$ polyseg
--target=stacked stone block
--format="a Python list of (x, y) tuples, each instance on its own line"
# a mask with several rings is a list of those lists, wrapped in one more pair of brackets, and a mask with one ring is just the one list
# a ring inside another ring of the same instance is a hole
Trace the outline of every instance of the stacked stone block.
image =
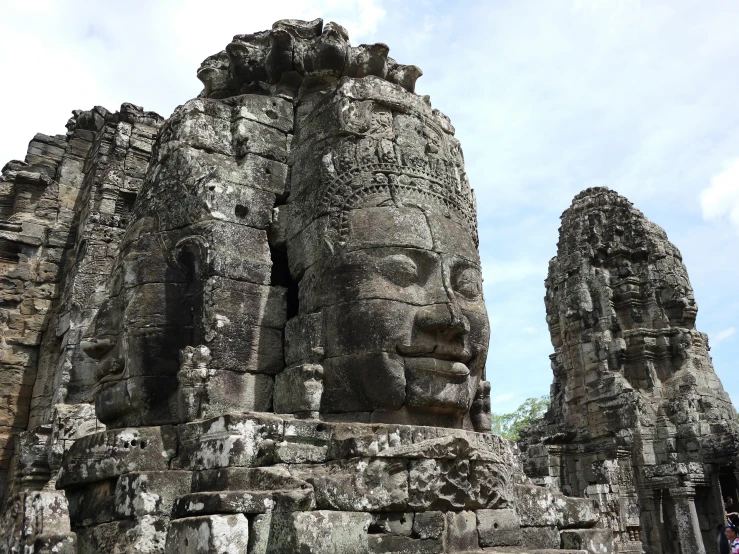
[(596, 552), (583, 544), (594, 537), (612, 537), (610, 531), (594, 529), (599, 516), (594, 500), (567, 497), (528, 483), (517, 461), (517, 446), (494, 435), (458, 430), (413, 426), (330, 423), (253, 412), (246, 414), (234, 414), (172, 426), (117, 429), (83, 437), (69, 451), (58, 482), (69, 498), (72, 526), (77, 535), (79, 554), (104, 551), (112, 545), (138, 552), (338, 553), (409, 552), (561, 552), (561, 544), (579, 544), (565, 552)]

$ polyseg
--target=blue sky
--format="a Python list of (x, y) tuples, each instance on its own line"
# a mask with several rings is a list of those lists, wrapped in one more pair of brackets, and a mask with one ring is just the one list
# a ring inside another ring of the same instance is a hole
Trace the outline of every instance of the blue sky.
[(2, 78), (0, 161), (23, 157), (28, 140), (37, 132), (62, 133), (71, 109), (102, 105), (114, 111), (126, 100), (166, 115), (201, 90), (194, 73), (203, 58), (222, 49), (234, 34), (267, 29), (276, 18), (334, 19), (348, 28), (353, 43), (386, 42), (394, 59), (424, 69), (416, 91), (431, 95), (433, 105), (451, 117), (463, 146), (468, 172), (478, 198), (481, 251), (492, 331), (488, 370), (495, 412), (511, 411), (528, 397), (547, 394), (552, 379), (548, 356), (552, 351), (544, 315), (544, 282), (548, 260), (555, 254), (560, 215), (577, 192), (589, 186), (606, 185), (628, 197), (648, 218), (662, 226), (683, 254), (699, 305), (698, 328), (710, 336), (714, 366), (735, 405), (739, 405), (739, 130), (739, 3), (732, 1), (525, 0), (505, 1), (296, 0), (267, 2), (209, 0), (110, 3), (56, 0), (12, 2), (0, 1), (0, 74)]

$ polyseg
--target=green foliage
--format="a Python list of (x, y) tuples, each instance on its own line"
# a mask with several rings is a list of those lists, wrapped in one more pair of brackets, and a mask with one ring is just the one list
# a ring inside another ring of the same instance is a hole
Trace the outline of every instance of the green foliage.
[(492, 414), (492, 432), (507, 439), (518, 441), (521, 431), (527, 428), (532, 424), (534, 420), (541, 418), (545, 413), (549, 406), (550, 400), (548, 396), (542, 396), (537, 398), (529, 398), (522, 403), (514, 412), (505, 414)]

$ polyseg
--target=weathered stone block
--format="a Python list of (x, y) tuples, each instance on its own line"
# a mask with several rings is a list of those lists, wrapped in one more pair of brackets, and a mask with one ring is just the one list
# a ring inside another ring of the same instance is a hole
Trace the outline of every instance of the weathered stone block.
[(249, 519), (249, 537), (248, 554), (269, 554), (272, 520), (272, 513), (267, 513), (263, 514), (258, 514)]
[(286, 133), (291, 133), (293, 129), (293, 104), (289, 101), (279, 97), (256, 95), (241, 95), (228, 100), (234, 107), (234, 119), (246, 119), (276, 128)]
[(286, 164), (256, 155), (247, 153), (238, 163), (238, 172), (245, 176), (246, 183), (251, 186), (263, 189), (271, 192), (279, 197), (283, 197), (289, 192), (288, 167)]
[(196, 205), (201, 209), (190, 209), (190, 218), (199, 220), (214, 219), (247, 226), (259, 229), (266, 229), (271, 222), (272, 210), (275, 204), (275, 193), (263, 189), (214, 179), (200, 183), (202, 204)]
[(515, 485), (516, 497), (516, 510), (521, 519), (521, 524), (525, 526), (551, 526), (556, 525), (559, 517), (554, 495), (548, 489), (531, 485)]
[(284, 428), (282, 419), (268, 414), (227, 414), (217, 418), (178, 426), (180, 446), (178, 459), (174, 461), (179, 468), (200, 470), (233, 466), (239, 467), (259, 465), (268, 462), (274, 458), (274, 444), (282, 438)]
[[(560, 529), (573, 528), (582, 528), (594, 526), (597, 524), (600, 518), (600, 511), (596, 500), (589, 498), (565, 497), (563, 498), (557, 498), (558, 516), (557, 524)], [(563, 501), (563, 505), (559, 504)]]
[(292, 464), (309, 463), (322, 463), (329, 459), (329, 447), (332, 443), (332, 435), (334, 427), (324, 422), (313, 419), (285, 419), (283, 440), (276, 444), (275, 450), (276, 458), (279, 462)]
[(397, 535), (410, 536), (412, 532), (415, 532), (413, 528), (414, 522), (414, 513), (392, 512), (386, 513), (379, 513), (373, 514), (373, 519), (369, 529), (369, 533), (379, 533)]
[[(405, 400), (405, 371), (399, 355), (382, 352), (342, 356), (325, 359), (322, 363), (324, 370), (321, 412), (350, 412), (369, 411), (373, 409), (398, 410)], [(377, 369), (371, 376), (357, 371), (357, 367), (372, 367)], [(384, 383), (381, 389), (375, 385), (379, 382)]]
[(446, 526), (443, 538), (444, 547), (446, 552), (466, 552), (478, 550), (479, 544), (475, 513), (470, 511), (464, 511), (460, 512), (448, 512), (444, 514)]
[(117, 479), (113, 478), (76, 487), (65, 492), (69, 503), (70, 521), (74, 527), (87, 526), (109, 522), (120, 517), (117, 512), (115, 492)]
[(445, 527), (445, 520), (444, 513), (439, 511), (428, 511), (424, 512), (419, 512), (415, 513), (413, 521), (413, 534), (422, 539), (440, 539)]
[(229, 156), (233, 155), (232, 134), (230, 121), (200, 113), (182, 114), (175, 112), (162, 133), (162, 140), (184, 144), (194, 148), (217, 152)]
[(272, 531), (268, 552), (299, 552), (307, 554), (345, 554), (349, 552), (360, 554), (369, 553), (368, 537), (367, 532), (372, 519), (371, 515), (367, 513), (332, 511), (323, 511), (297, 512), (290, 514), (273, 514), (272, 519)]
[[(193, 225), (180, 233), (182, 238), (200, 235), (206, 239), (210, 248), (208, 258), (202, 262), (207, 269), (207, 276), (216, 275), (231, 279), (245, 281), (258, 284), (269, 284), (272, 264), (266, 231), (242, 225), (212, 220)], [(243, 255), (248, 252), (248, 256)]]
[(170, 471), (139, 472), (128, 473), (119, 477), (115, 491), (115, 498), (116, 512), (119, 517), (127, 517), (149, 515), (155, 515), (170, 516), (176, 499), (182, 495), (187, 494), (191, 490), (192, 473), (188, 471), (168, 470)]
[(231, 412), (267, 412), (271, 409), (274, 378), (270, 375), (255, 373), (243, 373), (234, 371), (217, 369), (211, 371), (205, 383), (206, 393), (206, 399), (201, 408), (201, 418), (209, 418)]
[(507, 469), (490, 462), (471, 462), (466, 459), (451, 460), (441, 459), (410, 460), (409, 473), (410, 506), (421, 509), (451, 509), (504, 507), (508, 505), (510, 497)]
[(235, 119), (232, 124), (231, 128), (233, 135), (233, 151), (238, 158), (250, 153), (261, 156), (281, 162), (286, 162), (289, 149), (288, 137), (284, 132), (249, 119)]
[(215, 515), (185, 518), (172, 521), (169, 527), (164, 554), (242, 554), (247, 552), (249, 533), (249, 522), (243, 514), (235, 514), (231, 515)]
[(69, 534), (60, 534), (41, 536), (37, 537), (31, 550), (32, 554), (77, 554), (77, 543), (75, 534), (71, 533)]
[(110, 430), (83, 437), (75, 442), (65, 456), (58, 483), (60, 487), (104, 480), (134, 471), (157, 471), (169, 469), (169, 461), (177, 451), (175, 428), (168, 426)]
[(521, 539), (520, 520), (514, 509), (500, 509), (498, 510), (476, 510), (477, 523), (480, 545), (484, 547), (491, 546), (513, 546), (521, 544)]
[(523, 527), (521, 530), (521, 543), (524, 547), (542, 549), (548, 548), (555, 549), (559, 548), (560, 542), (559, 530), (553, 526), (545, 527)]
[(281, 512), (291, 512), (312, 510), (316, 507), (312, 488), (308, 487), (304, 489), (257, 491), (245, 491), (237, 490), (206, 492), (187, 494), (176, 500), (173, 513), (177, 517), (187, 517), (211, 514), (255, 514)]
[(580, 549), (588, 552), (588, 554), (604, 554), (618, 551), (617, 549), (612, 529), (577, 529), (575, 530), (563, 530), (560, 535), (562, 548)]
[(408, 483), (407, 462), (402, 460), (367, 459), (356, 458), (355, 459), (334, 461), (322, 465), (300, 466), (292, 466), (291, 474), (310, 483), (315, 491), (317, 508), (328, 509), (346, 511), (400, 511), (407, 507), (408, 499)]
[(211, 326), (204, 331), (214, 333), (223, 332), (224, 324), (239, 327), (246, 325), (258, 325), (270, 328), (281, 329), (285, 326), (287, 314), (286, 298), (287, 292), (285, 287), (260, 285), (248, 282), (212, 276), (203, 284), (205, 311), (205, 318), (211, 320)]
[(323, 320), (321, 312), (295, 316), (287, 321), (285, 328), (285, 363), (290, 366), (298, 362), (313, 361), (322, 357), (324, 352), (325, 342), (323, 334)]
[[(228, 320), (222, 322), (215, 318), (206, 322), (205, 343), (212, 352), (211, 368), (235, 372), (263, 373), (273, 375), (280, 372), (284, 367), (282, 347), (282, 330), (262, 326), (250, 325), (239, 326), (237, 321), (232, 323)], [(211, 316), (221, 316), (222, 314), (207, 313)]]
[(160, 554), (164, 552), (167, 536), (168, 518), (147, 515), (136, 519), (118, 521), (77, 529), (78, 554), (99, 554), (103, 552), (133, 552), (145, 554)]
[(219, 469), (211, 469), (195, 472), (193, 476), (192, 490), (196, 492), (213, 491), (240, 490), (263, 491), (301, 489), (311, 488), (304, 480), (293, 478), (285, 466), (270, 466), (268, 467), (226, 467)]

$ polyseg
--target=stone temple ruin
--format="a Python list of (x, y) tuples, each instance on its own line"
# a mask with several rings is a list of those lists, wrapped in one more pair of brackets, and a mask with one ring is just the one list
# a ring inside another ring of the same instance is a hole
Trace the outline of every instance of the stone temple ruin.
[(647, 220), (627, 199), (603, 187), (580, 192), (562, 218), (557, 256), (551, 260), (546, 285), (547, 320), (555, 353), (551, 356), (554, 375), (550, 409), (543, 421), (531, 428), (521, 446), (525, 452), (525, 471), (534, 482), (569, 495), (596, 499), (601, 513), (601, 527), (614, 529), (620, 552), (715, 553), (716, 525), (723, 521), (722, 493), (737, 497), (739, 426), (735, 410), (712, 367), (706, 335), (695, 329), (697, 306), (681, 255), (661, 228)]
[(589, 189), (564, 214), (558, 254), (550, 266), (545, 303), (555, 352), (551, 410), (517, 445), (490, 433), (490, 388), (485, 378), (489, 326), (482, 295), (475, 201), (451, 121), (413, 90), (421, 70), (394, 62), (385, 44), (350, 46), (345, 29), (334, 23), (282, 20), (269, 31), (236, 36), (225, 50), (205, 60), (197, 73), (205, 89), (166, 119), (128, 103), (115, 113), (100, 108), (74, 112), (65, 135), (33, 137), (25, 160), (7, 163), (0, 179), (0, 389), (3, 399), (0, 414), (0, 553), (104, 553), (265, 554), (528, 552), (710, 552), (715, 542), (711, 529), (722, 520), (721, 491), (736, 491), (737, 417), (710, 364), (706, 336), (695, 330), (696, 305), (678, 250), (625, 199), (606, 189)]

